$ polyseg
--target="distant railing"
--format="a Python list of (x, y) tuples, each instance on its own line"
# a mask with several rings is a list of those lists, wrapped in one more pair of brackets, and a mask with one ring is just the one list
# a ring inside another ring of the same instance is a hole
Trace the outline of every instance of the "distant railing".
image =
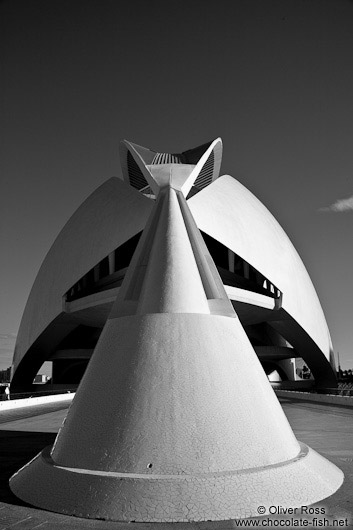
[(323, 388), (315, 389), (316, 388), (308, 390), (310, 393), (321, 394), (329, 395), (344, 396), (353, 396), (353, 388)]
[[(16, 393), (10, 393), (9, 397), (4, 393), (0, 394), (0, 401), (14, 400), (21, 399), (25, 399), (44, 396), (57, 395), (68, 393), (68, 394), (75, 393), (76, 389), (66, 390), (64, 389), (52, 390), (49, 389), (45, 391), (39, 391)], [(303, 391), (315, 394), (321, 394), (341, 396), (353, 396), (353, 386), (348, 388), (318, 388), (320, 389), (312, 388), (298, 389), (299, 393)], [(295, 391), (295, 388), (291, 388), (290, 391)], [(280, 390), (280, 387), (277, 389)]]
[(73, 390), (66, 390), (62, 389), (60, 390), (54, 390), (40, 391), (28, 392), (16, 393), (12, 393), (8, 396), (5, 394), (1, 394), (0, 397), (0, 401), (14, 400), (21, 399), (25, 399), (45, 396), (56, 395), (68, 393), (68, 394), (76, 392)]

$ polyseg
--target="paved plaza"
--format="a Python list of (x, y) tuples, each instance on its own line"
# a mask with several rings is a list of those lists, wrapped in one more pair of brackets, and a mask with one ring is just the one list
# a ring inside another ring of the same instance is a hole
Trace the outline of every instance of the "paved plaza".
[[(38, 528), (42, 530), (90, 529), (104, 530), (125, 529), (135, 526), (142, 530), (155, 528), (162, 529), (174, 527), (178, 530), (194, 528), (198, 530), (223, 530), (238, 527), (237, 521), (190, 523), (122, 523), (82, 519), (44, 511), (25, 504), (15, 497), (9, 489), (8, 480), (10, 476), (33, 457), (45, 446), (53, 443), (57, 432), (67, 412), (67, 408), (62, 404), (50, 404), (31, 408), (25, 411), (21, 410), (0, 412), (0, 530), (10, 529), (21, 530)], [(353, 408), (327, 405), (304, 401), (299, 401), (289, 398), (280, 398), (281, 403), (293, 430), (299, 440), (307, 444), (341, 468), (345, 475), (344, 484), (335, 494), (307, 510), (298, 509), (293, 516), (283, 515), (280, 507), (272, 507), (280, 513), (264, 520), (266, 527), (280, 527), (275, 519), (282, 519), (281, 527), (290, 528), (288, 521), (296, 527), (308, 527), (305, 521), (309, 521), (309, 527), (329, 527), (353, 528)], [(259, 521), (259, 526), (264, 527), (261, 517), (252, 521)]]

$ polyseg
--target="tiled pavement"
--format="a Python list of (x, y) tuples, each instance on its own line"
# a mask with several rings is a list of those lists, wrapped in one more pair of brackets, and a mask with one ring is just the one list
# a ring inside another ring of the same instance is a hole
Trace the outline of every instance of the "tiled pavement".
[[(47, 406), (26, 412), (25, 418), (18, 412), (0, 412), (0, 530), (30, 530), (34, 529), (49, 530), (89, 529), (106, 530), (131, 530), (132, 525), (142, 530), (156, 529), (161, 530), (172, 528), (178, 530), (188, 529), (207, 530), (224, 530), (234, 528), (238, 525), (233, 521), (220, 522), (151, 524), (139, 523), (122, 523), (81, 519), (48, 512), (31, 507), (22, 502), (13, 495), (8, 486), (8, 479), (14, 472), (27, 462), (45, 446), (53, 443), (57, 431), (66, 413), (66, 409), (60, 409), (57, 405)], [(298, 439), (306, 443), (329, 459), (342, 469), (345, 475), (344, 484), (335, 494), (314, 506), (324, 509), (326, 515), (320, 515), (318, 519), (328, 527), (334, 524), (341, 527), (353, 529), (353, 408), (340, 407), (286, 399), (281, 399), (284, 410)], [(279, 527), (272, 516), (266, 526)], [(282, 523), (284, 527), (289, 528), (288, 524)], [(313, 517), (303, 516), (310, 520)], [(337, 524), (334, 520), (342, 522)]]

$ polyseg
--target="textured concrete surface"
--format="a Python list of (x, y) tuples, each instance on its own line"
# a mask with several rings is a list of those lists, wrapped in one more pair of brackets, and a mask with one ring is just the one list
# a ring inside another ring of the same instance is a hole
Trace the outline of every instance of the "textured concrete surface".
[[(161, 314), (157, 315), (132, 316), (109, 320), (101, 337), (99, 346), (86, 372), (84, 382), (78, 390), (53, 453), (53, 458), (58, 465), (101, 471), (162, 475), (229, 472), (280, 463), (295, 458), (299, 452), (299, 447), (271, 387), (238, 319), (212, 315)], [(250, 372), (257, 383), (258, 389), (256, 393), (243, 381)]]
[[(26, 483), (24, 498), (27, 502), (46, 509), (80, 517), (117, 521), (138, 522), (190, 522), (210, 520), (214, 521), (247, 517), (255, 515), (259, 506), (279, 505), (286, 509), (311, 504), (316, 501), (326, 498), (339, 488), (343, 479), (342, 471), (305, 445), (301, 445), (301, 452), (297, 457), (282, 464), (231, 472), (184, 475), (166, 475), (126, 474), (110, 472), (99, 472), (58, 466), (50, 457), (50, 447), (46, 449), (17, 475), (13, 476), (10, 482), (12, 491), (21, 498)], [(270, 508), (265, 508), (264, 514), (271, 513)]]
[[(130, 529), (132, 524), (82, 519), (39, 510), (23, 503), (13, 495), (8, 486), (8, 478), (20, 467), (47, 445), (53, 443), (56, 433), (66, 414), (67, 410), (52, 412), (47, 408), (33, 408), (31, 417), (21, 418), (19, 411), (12, 413), (0, 413), (0, 450), (1, 460), (0, 489), (0, 530), (11, 529), (21, 530), (39, 528), (44, 530), (95, 529), (103, 530)], [(341, 468), (345, 475), (344, 484), (335, 494), (312, 507), (325, 512), (318, 515), (319, 520), (323, 522), (325, 517), (331, 525), (333, 520), (342, 521), (342, 527), (353, 528), (353, 410), (349, 409), (288, 399), (281, 400), (284, 411), (297, 438), (310, 446)], [(175, 528), (179, 530), (190, 528), (201, 530), (219, 530), (232, 529), (237, 526), (236, 521), (222, 521), (222, 522), (134, 524), (144, 530), (154, 529), (158, 530)], [(309, 520), (310, 516), (297, 514), (294, 518), (296, 522), (303, 518)], [(274, 516), (269, 519), (286, 519), (286, 515)], [(261, 521), (262, 517), (253, 519)], [(26, 416), (31, 411), (26, 410)], [(294, 521), (295, 527), (299, 527)]]

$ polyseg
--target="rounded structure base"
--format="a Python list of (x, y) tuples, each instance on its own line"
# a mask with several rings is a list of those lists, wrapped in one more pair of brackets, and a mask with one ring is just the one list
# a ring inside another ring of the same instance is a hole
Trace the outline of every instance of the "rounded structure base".
[(131, 522), (181, 522), (210, 520), (215, 521), (249, 517), (259, 515), (258, 506), (264, 507), (267, 515), (270, 506), (279, 505), (286, 508), (312, 504), (333, 494), (342, 484), (344, 477), (341, 470), (306, 445), (300, 444), (301, 450), (297, 457), (282, 463), (258, 468), (225, 472), (188, 475), (149, 475), (106, 472), (57, 466), (50, 456), (50, 447), (46, 448), (10, 479), (10, 488), (16, 496), (33, 505), (47, 510), (84, 518)]

